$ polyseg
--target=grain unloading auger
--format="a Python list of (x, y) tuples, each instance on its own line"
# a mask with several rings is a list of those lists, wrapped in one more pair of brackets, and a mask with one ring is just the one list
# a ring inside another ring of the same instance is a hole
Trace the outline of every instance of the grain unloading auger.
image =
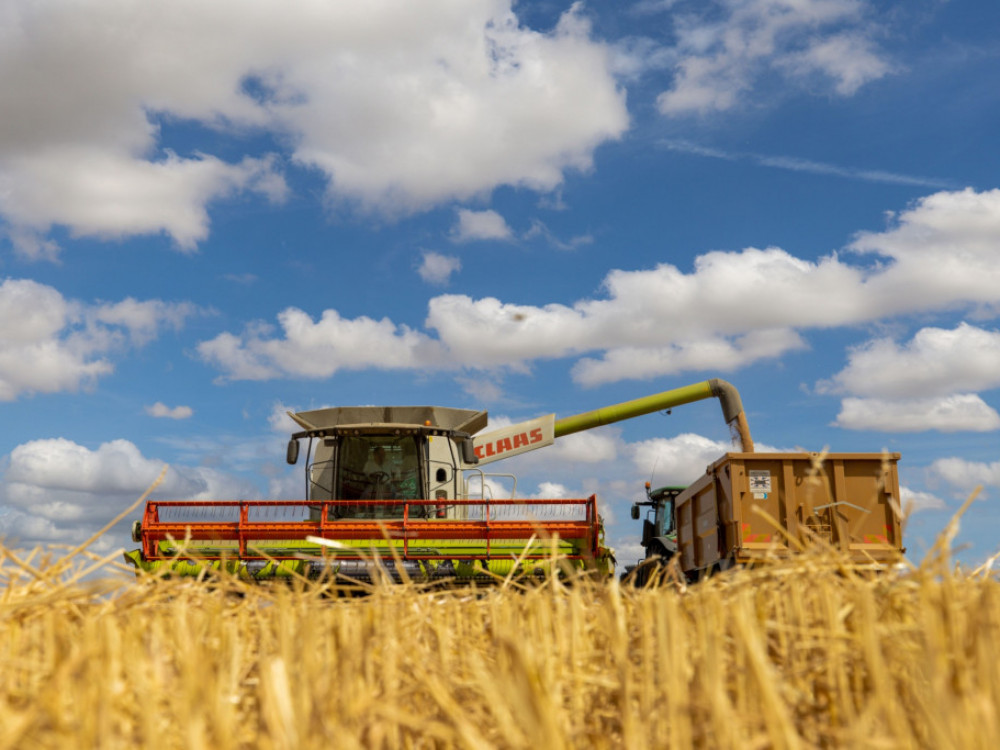
[(746, 452), (754, 450), (737, 389), (724, 381), (715, 379), (560, 419), (550, 415), (480, 434), (488, 422), (487, 412), (439, 407), (342, 407), (289, 414), (303, 430), (293, 434), (288, 446), (288, 463), (298, 462), (301, 441), (306, 441), (305, 500), (147, 501), (142, 519), (133, 525), (133, 539), (143, 546), (124, 555), (139, 570), (194, 576), (206, 569), (221, 569), (247, 578), (336, 576), (366, 582), (383, 575), (396, 580), (492, 580), (509, 575), (545, 574), (552, 563), (609, 575), (614, 562), (603, 542), (603, 525), (594, 496), (584, 499), (493, 499), (491, 477), (512, 477), (508, 474), (489, 474), (482, 466), (549, 445), (558, 437), (708, 398), (719, 397), (725, 416)]

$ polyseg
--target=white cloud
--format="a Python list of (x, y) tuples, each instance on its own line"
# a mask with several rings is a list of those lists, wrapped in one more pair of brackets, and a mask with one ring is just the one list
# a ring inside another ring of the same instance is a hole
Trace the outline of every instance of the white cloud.
[(1000, 461), (990, 463), (970, 461), (956, 457), (951, 457), (936, 460), (932, 463), (929, 471), (932, 476), (941, 480), (961, 491), (967, 493), (981, 485), (993, 487), (1000, 487)]
[(184, 324), (186, 319), (200, 312), (199, 308), (190, 303), (169, 303), (158, 300), (139, 301), (132, 298), (127, 298), (121, 302), (112, 304), (102, 304), (86, 310), (87, 321), (100, 326), (119, 327), (126, 329), (132, 344), (139, 346), (144, 345), (156, 337), (160, 328), (166, 326), (178, 331)]
[[(654, 487), (671, 485), (686, 486), (704, 474), (707, 467), (727, 453), (739, 450), (730, 442), (715, 440), (693, 433), (685, 433), (668, 438), (655, 438), (628, 444), (627, 452), (632, 458), (635, 468), (640, 475), (649, 479)], [(755, 445), (755, 451), (761, 453), (787, 452), (788, 451), (758, 441)], [(720, 413), (719, 424), (723, 421)]]
[(226, 377), (233, 379), (262, 380), (281, 376), (328, 377), (342, 369), (408, 369), (432, 367), (435, 362), (444, 360), (438, 342), (405, 326), (397, 326), (386, 318), (379, 321), (363, 316), (352, 320), (343, 319), (333, 310), (326, 310), (319, 321), (314, 321), (307, 313), (295, 308), (288, 308), (278, 315), (284, 338), (270, 338), (271, 329), (251, 324), (240, 337), (226, 333), (198, 345), (198, 352), (203, 359), (226, 370)]
[(895, 432), (917, 432), (933, 430), (944, 432), (968, 431), (985, 432), (1000, 429), (1000, 415), (975, 394), (957, 394), (949, 396), (911, 399), (847, 398), (842, 400), (841, 410), (834, 424), (847, 429)]
[(457, 209), (458, 221), (451, 231), (451, 239), (456, 242), (466, 242), (476, 240), (509, 240), (512, 236), (512, 231), (502, 216), (494, 210), (473, 211), (466, 209)]
[(644, 36), (631, 36), (616, 41), (613, 46), (612, 68), (619, 79), (630, 84), (640, 79), (647, 72), (668, 69), (674, 65), (678, 58), (676, 51), (664, 45), (660, 40)]
[(419, 210), (454, 199), (474, 198), (504, 184), (546, 192), (559, 186), (566, 170), (591, 168), (593, 150), (604, 141), (619, 137), (629, 126), (624, 95), (612, 76), (609, 48), (591, 38), (589, 26), (573, 6), (550, 33), (521, 27), (509, 0), (431, 0), (418, 4), (392, 0), (365, 4), (363, 13), (351, 4), (280, 5), (232, 0), (123, 4), (106, 0), (81, 5), (64, 0), (46, 3), (12, 0), (0, 10), (0, 72), (7, 83), (0, 95), (0, 209), (9, 239), (27, 256), (52, 257), (58, 248), (46, 235), (52, 225), (66, 225), (72, 234), (109, 237), (166, 232), (183, 251), (192, 249), (209, 233), (208, 203), (250, 189), (278, 201), (288, 192), (274, 155), (225, 162), (211, 154), (177, 155), (161, 142), (160, 118), (227, 131), (266, 133), (289, 145), (293, 163), (320, 170), (329, 180), (330, 197), (391, 215)]
[[(582, 360), (573, 371), (578, 381), (590, 384), (704, 368), (735, 368), (805, 346), (798, 331), (860, 324), (901, 315), (1000, 305), (1000, 264), (996, 264), (996, 247), (1000, 245), (1000, 189), (979, 193), (969, 190), (930, 195), (900, 214), (885, 232), (859, 234), (850, 247), (865, 263), (850, 263), (836, 253), (812, 261), (794, 256), (781, 248), (748, 248), (738, 252), (712, 251), (696, 257), (691, 273), (666, 263), (649, 270), (609, 272), (602, 285), (607, 295), (568, 304), (525, 305), (463, 295), (440, 295), (430, 300), (424, 326), (437, 337), (386, 320), (344, 319), (330, 309), (316, 325), (301, 311), (289, 309), (279, 317), (284, 337), (276, 339), (267, 326), (255, 325), (240, 337), (227, 333), (201, 345), (200, 352), (234, 378), (259, 378), (286, 375), (322, 377), (342, 368), (526, 368), (532, 360), (571, 357), (598, 351), (604, 356)], [(362, 331), (374, 345), (360, 346)]]
[(135, 445), (125, 440), (117, 440), (102, 444), (95, 452), (64, 438), (31, 441), (14, 449), (10, 455), (10, 463), (5, 475), (6, 482), (19, 488), (8, 490), (8, 500), (20, 505), (30, 506), (37, 490), (69, 490), (94, 494), (107, 493), (112, 494), (131, 493), (140, 494), (160, 473), (163, 463), (143, 457)]
[(163, 162), (150, 162), (133, 156), (93, 152), (89, 149), (55, 148), (17, 156), (0, 154), (0, 213), (20, 231), (10, 236), (17, 250), (29, 257), (51, 257), (51, 246), (43, 252), (38, 249), (39, 238), (55, 224), (70, 227), (74, 236), (118, 237), (166, 232), (182, 251), (191, 251), (208, 236), (209, 220), (206, 205), (211, 201), (251, 187), (270, 172), (273, 160), (248, 158), (233, 166), (208, 155), (186, 160), (170, 155)]
[[(62, 438), (32, 441), (18, 446), (9, 455), (0, 490), (0, 529), (0, 535), (18, 538), (24, 544), (59, 541), (80, 542), (139, 497), (159, 475), (163, 467), (163, 462), (145, 457), (134, 444), (126, 440), (110, 441), (93, 450)], [(258, 493), (252, 485), (231, 475), (207, 467), (171, 467), (155, 496), (182, 499), (227, 499), (235, 496), (252, 497)]]
[(306, 496), (306, 485), (301, 473), (293, 471), (285, 474), (269, 478), (267, 494), (268, 499), (284, 500), (294, 500), (301, 499)]
[(190, 303), (169, 303), (158, 300), (140, 301), (129, 298), (119, 303), (91, 305), (65, 299), (56, 289), (30, 280), (6, 279), (0, 285), (0, 401), (11, 401), (23, 395), (72, 391), (91, 386), (99, 377), (111, 373), (114, 368), (107, 355), (128, 345), (141, 346), (155, 337), (163, 326), (180, 327), (186, 318), (200, 311)]
[(1000, 429), (1000, 415), (977, 395), (968, 391), (988, 390), (1000, 387), (1000, 333), (979, 328), (963, 322), (954, 329), (926, 327), (918, 331), (908, 343), (900, 344), (890, 338), (874, 339), (850, 350), (846, 367), (831, 378), (817, 383), (819, 393), (851, 393), (864, 398), (845, 398), (836, 425), (851, 429), (911, 432), (928, 430), (985, 432)]
[(546, 454), (546, 458), (567, 462), (588, 464), (614, 461), (618, 457), (620, 449), (624, 447), (619, 430), (612, 428), (606, 428), (583, 431), (560, 438)]
[(288, 412), (296, 413), (299, 409), (280, 402), (275, 402), (272, 406), (271, 411), (267, 419), (269, 427), (272, 431), (286, 436), (293, 432), (301, 431), (301, 427), (288, 416)]
[(872, 278), (871, 293), (886, 294), (895, 305), (908, 294), (914, 299), (914, 308), (930, 310), (955, 307), (962, 301), (997, 305), (996, 281), (1000, 280), (1000, 266), (996, 262), (997, 241), (1000, 236), (1000, 189), (978, 192), (968, 188), (961, 191), (939, 192), (923, 198), (896, 217), (892, 227), (883, 232), (861, 232), (850, 246), (853, 251), (883, 256), (895, 260), (894, 267)]
[(188, 406), (178, 406), (171, 408), (159, 401), (154, 404), (146, 407), (145, 411), (149, 415), (158, 418), (168, 418), (177, 420), (190, 418), (193, 414), (192, 408)]
[(677, 4), (680, 0), (640, 0), (630, 7), (630, 12), (636, 15), (644, 15), (660, 13), (667, 11)]
[(417, 270), (421, 278), (426, 282), (437, 285), (446, 285), (449, 281), (452, 274), (458, 272), (461, 268), (461, 260), (454, 256), (447, 256), (431, 251), (423, 253), (421, 263)]
[(537, 493), (527, 496), (530, 499), (567, 499), (572, 497), (572, 493), (562, 484), (551, 482), (543, 482), (539, 484)]
[(931, 493), (920, 491), (916, 491), (904, 486), (900, 486), (901, 508), (904, 513), (908, 511), (915, 513), (930, 510), (942, 510), (947, 507), (945, 502)]
[(877, 49), (869, 36), (866, 6), (856, 0), (746, 0), (739, 2), (697, 4), (692, 11), (675, 13), (676, 47), (675, 77), (671, 88), (658, 97), (660, 112), (670, 115), (724, 111), (734, 107), (758, 81), (773, 72), (783, 73), (791, 79), (818, 74), (833, 83), (834, 89), (840, 95), (851, 95), (863, 84), (887, 75), (893, 68)]
[(952, 330), (926, 327), (918, 331), (909, 342), (901, 345), (889, 337), (872, 340), (850, 350), (848, 366), (828, 380), (817, 383), (817, 390), (826, 393), (847, 393), (880, 397), (921, 397), (940, 396), (961, 391), (979, 391), (1000, 387), (1000, 332), (979, 328), (963, 322)]
[(257, 275), (250, 273), (244, 273), (240, 274), (230, 273), (222, 275), (222, 278), (233, 283), (246, 286), (252, 286), (258, 279)]
[[(761, 356), (775, 356), (789, 349), (803, 346), (800, 338), (783, 327), (823, 327), (880, 316), (884, 300), (863, 300), (865, 279), (861, 269), (844, 265), (834, 255), (817, 263), (797, 259), (780, 249), (759, 250), (751, 248), (739, 253), (712, 252), (696, 258), (694, 274), (685, 274), (668, 263), (648, 271), (611, 271), (604, 281), (608, 299), (584, 300), (571, 306), (552, 304), (541, 307), (504, 303), (494, 298), (473, 299), (460, 295), (443, 295), (430, 300), (427, 322), (457, 361), (481, 366), (512, 365), (536, 358), (564, 357), (588, 351), (621, 350), (628, 347), (643, 349), (640, 370), (645, 377), (678, 370), (673, 363), (679, 351), (693, 366), (718, 365), (724, 360), (735, 366)], [(588, 361), (575, 374), (590, 384), (601, 382), (602, 371), (613, 377), (623, 376), (621, 363), (613, 359), (599, 365)]]
[(687, 486), (704, 474), (706, 467), (718, 460), (725, 453), (733, 450), (732, 445), (690, 433), (685, 433), (671, 438), (655, 438), (630, 445), (634, 467), (639, 474), (650, 478), (651, 483), (654, 487), (665, 486)]
[(528, 240), (540, 237), (559, 250), (573, 250), (581, 246), (592, 244), (594, 240), (593, 236), (589, 234), (583, 234), (572, 237), (568, 240), (562, 240), (555, 235), (544, 222), (536, 219), (532, 221), (530, 229), (524, 233), (523, 238)]
[(501, 384), (495, 380), (480, 376), (472, 377), (464, 377), (458, 376), (455, 380), (462, 388), (464, 392), (473, 397), (478, 404), (497, 402), (503, 397), (504, 392)]
[(773, 358), (792, 350), (805, 348), (806, 344), (796, 332), (785, 329), (753, 331), (730, 341), (721, 337), (713, 337), (691, 342), (684, 342), (664, 347), (623, 347), (610, 350), (600, 359), (582, 358), (572, 368), (573, 378), (585, 386), (628, 379), (645, 379), (688, 371), (706, 371), (725, 372), (734, 370), (761, 359)]
[(856, 31), (813, 40), (800, 52), (794, 52), (777, 60), (777, 65), (785, 69), (789, 75), (804, 76), (814, 73), (822, 74), (834, 80), (836, 93), (845, 96), (853, 95), (862, 85), (885, 76), (893, 71), (893, 66), (877, 52), (871, 40)]
[(633, 565), (645, 558), (645, 549), (641, 544), (640, 537), (633, 535), (619, 537), (613, 549), (619, 565), (623, 566), (620, 570), (624, 571), (624, 566)]

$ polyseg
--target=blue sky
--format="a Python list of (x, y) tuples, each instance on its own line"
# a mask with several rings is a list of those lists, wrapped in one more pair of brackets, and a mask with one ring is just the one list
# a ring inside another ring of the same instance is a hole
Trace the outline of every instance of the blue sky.
[[(850, 0), (649, 0), (585, 3), (434, 0), (422, 3), (104, 2), (10, 0), (0, 11), (0, 532), (24, 545), (78, 542), (132, 501), (168, 462), (162, 497), (297, 497), (302, 491), (301, 467), (285, 467), (286, 409), (382, 403), (487, 408), (496, 424), (551, 412), (563, 416), (718, 376), (740, 388), (757, 444), (784, 449), (900, 452), (905, 497), (914, 503), (905, 541), (917, 559), (976, 485), (984, 490), (961, 524), (962, 559), (974, 564), (998, 551), (1000, 476), (1000, 137), (1000, 6), (986, 0), (867, 3)], [(635, 560), (639, 528), (627, 512), (649, 478), (657, 484), (689, 482), (729, 446), (720, 410), (711, 402), (571, 437), (516, 462), (520, 496), (598, 494), (620, 562)], [(130, 544), (120, 529), (100, 543), (107, 549)]]

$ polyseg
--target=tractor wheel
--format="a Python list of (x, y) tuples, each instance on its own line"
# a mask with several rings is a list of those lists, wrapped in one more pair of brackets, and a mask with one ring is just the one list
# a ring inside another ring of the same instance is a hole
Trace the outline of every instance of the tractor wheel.
[(676, 553), (666, 548), (659, 541), (654, 541), (647, 548), (647, 555), (634, 570), (633, 582), (636, 587), (644, 587), (651, 584), (656, 585), (661, 579), (667, 566)]

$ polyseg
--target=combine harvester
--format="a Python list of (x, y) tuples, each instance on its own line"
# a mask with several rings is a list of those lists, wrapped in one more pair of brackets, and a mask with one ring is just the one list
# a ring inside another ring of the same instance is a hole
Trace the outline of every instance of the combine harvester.
[[(486, 581), (526, 575), (546, 575), (554, 559), (565, 568), (610, 576), (614, 565), (594, 496), (584, 499), (516, 499), (516, 476), (484, 472), (485, 465), (547, 446), (566, 435), (712, 397), (718, 398), (742, 454), (753, 454), (753, 445), (738, 392), (727, 382), (716, 379), (560, 419), (550, 415), (485, 433), (488, 412), (440, 407), (342, 407), (289, 414), (303, 429), (288, 442), (288, 463), (298, 462), (301, 442), (306, 441), (305, 500), (147, 501), (142, 519), (133, 525), (133, 539), (143, 546), (124, 555), (138, 570), (176, 575), (197, 575), (221, 568), (245, 578), (332, 577), (364, 583), (383, 576), (399, 581)], [(513, 481), (513, 498), (493, 498), (491, 490), (497, 480)]]

